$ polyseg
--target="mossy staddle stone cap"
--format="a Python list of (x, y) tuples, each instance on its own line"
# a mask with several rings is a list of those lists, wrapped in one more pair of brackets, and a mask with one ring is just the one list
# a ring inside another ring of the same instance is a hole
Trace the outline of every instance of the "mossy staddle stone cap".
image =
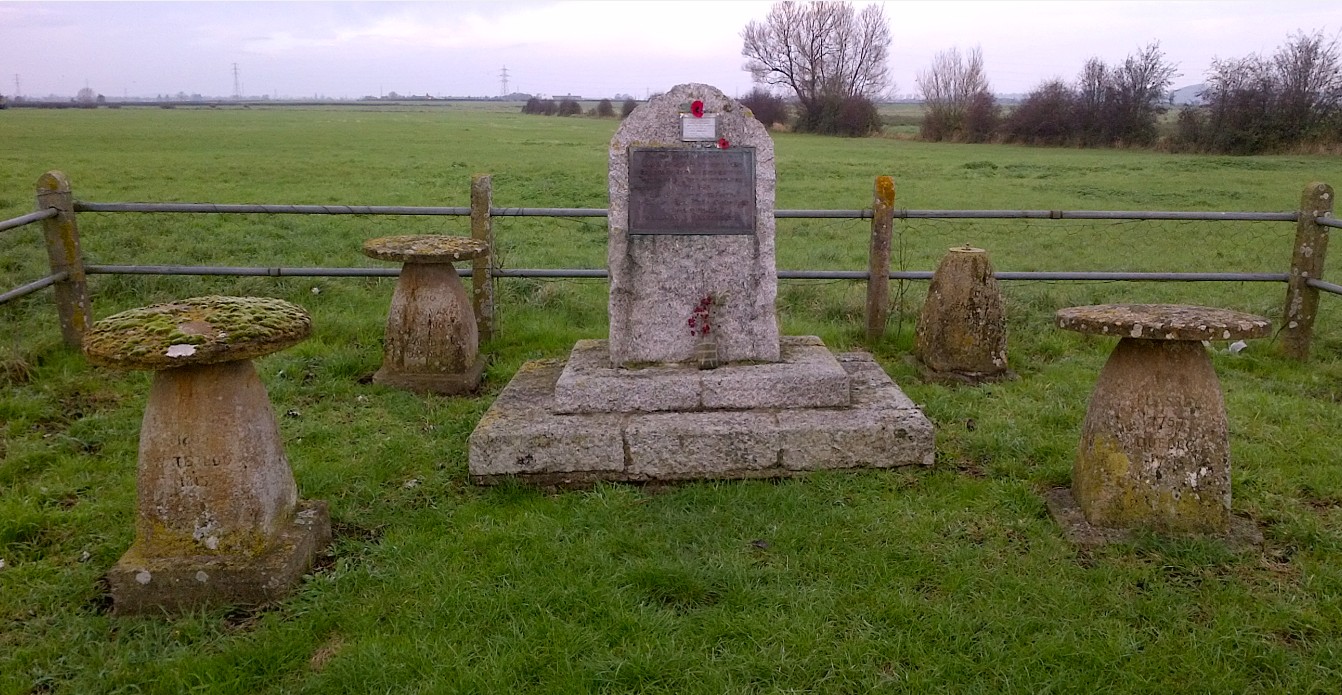
[(279, 299), (255, 297), (205, 296), (124, 311), (96, 322), (84, 339), (83, 350), (93, 364), (124, 369), (159, 370), (192, 365), (212, 364), (254, 358), (284, 349), (305, 339), (311, 332), (311, 318), (303, 308)]
[(370, 257), (386, 261), (424, 263), (448, 263), (474, 259), (488, 255), (489, 247), (487, 242), (469, 237), (442, 235), (404, 235), (378, 238), (365, 241), (363, 245), (363, 253)]
[(1056, 323), (1061, 328), (1089, 334), (1159, 340), (1233, 340), (1264, 337), (1270, 333), (1271, 323), (1266, 317), (1224, 309), (1184, 305), (1144, 304), (1114, 304), (1075, 307), (1060, 309), (1056, 315)]

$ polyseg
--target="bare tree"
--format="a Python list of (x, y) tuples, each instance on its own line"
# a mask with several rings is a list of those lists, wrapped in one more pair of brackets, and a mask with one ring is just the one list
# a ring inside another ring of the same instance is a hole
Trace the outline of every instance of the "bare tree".
[(1113, 136), (1117, 139), (1133, 144), (1149, 144), (1156, 139), (1158, 117), (1165, 112), (1168, 89), (1178, 74), (1176, 66), (1166, 62), (1158, 42), (1154, 42), (1127, 58), (1122, 66), (1111, 71), (1109, 77), (1113, 101), (1110, 109), (1116, 120)]
[(1285, 150), (1311, 141), (1336, 142), (1342, 138), (1342, 52), (1337, 39), (1327, 40), (1320, 33), (1308, 34), (1302, 32), (1291, 36), (1270, 59), (1254, 54), (1240, 58), (1215, 60), (1205, 79), (1207, 87), (1202, 95), (1206, 105), (1185, 110), (1180, 115), (1179, 144), (1199, 150), (1243, 154)]
[(1112, 97), (1110, 70), (1100, 58), (1092, 57), (1085, 64), (1078, 78), (1075, 91), (1075, 110), (1074, 123), (1079, 136), (1085, 145), (1097, 145), (1106, 144), (1111, 141), (1110, 119), (1106, 117)]
[(936, 54), (930, 67), (918, 73), (917, 82), (924, 100), (924, 118), (921, 137), (930, 140), (948, 140), (983, 139), (992, 131), (991, 124), (982, 121), (995, 119), (996, 107), (986, 75), (981, 48), (976, 47), (962, 55), (957, 47)]
[(764, 22), (750, 22), (742, 32), (745, 67), (757, 83), (784, 87), (795, 93), (801, 110), (800, 122), (825, 127), (818, 121), (824, 113), (837, 113), (844, 108), (844, 102), (853, 99), (875, 99), (892, 85), (889, 78), (888, 55), (891, 38), (889, 26), (881, 6), (871, 4), (858, 13), (848, 2), (785, 2), (774, 3)]
[(1342, 59), (1337, 38), (1327, 41), (1320, 32), (1308, 35), (1300, 32), (1288, 38), (1287, 43), (1279, 48), (1272, 61), (1278, 86), (1278, 105), (1280, 126), (1287, 131), (1283, 134), (1290, 140), (1302, 140), (1314, 133), (1342, 107)]

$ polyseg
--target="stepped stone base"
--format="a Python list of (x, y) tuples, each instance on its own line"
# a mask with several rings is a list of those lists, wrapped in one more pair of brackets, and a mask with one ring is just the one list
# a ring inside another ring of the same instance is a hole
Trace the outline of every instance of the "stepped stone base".
[(283, 598), (310, 568), (316, 554), (331, 542), (331, 528), (327, 504), (322, 501), (299, 501), (294, 521), (277, 535), (268, 551), (256, 557), (224, 555), (162, 557), (147, 556), (133, 545), (107, 574), (113, 600), (113, 613), (120, 615), (179, 613), (201, 607), (227, 604), (262, 605)]
[[(597, 481), (659, 481), (716, 478), (786, 477), (810, 470), (932, 464), (934, 448), (933, 425), (866, 353), (830, 354), (814, 336), (783, 339), (784, 362), (759, 365), (735, 365), (704, 371), (682, 366), (659, 366), (641, 370), (616, 370), (605, 367), (600, 358), (605, 341), (580, 341), (571, 359), (534, 361), (524, 365), (482, 418), (470, 438), (469, 470), (474, 482), (488, 484), (511, 478), (547, 485), (582, 485)], [(592, 409), (604, 399), (608, 412), (572, 412)], [(804, 407), (784, 407), (790, 402), (823, 404)]]

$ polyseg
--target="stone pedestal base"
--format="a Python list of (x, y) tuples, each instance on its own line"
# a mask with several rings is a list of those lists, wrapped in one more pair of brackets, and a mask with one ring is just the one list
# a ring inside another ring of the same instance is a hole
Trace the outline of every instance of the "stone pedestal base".
[[(522, 367), (480, 421), (470, 438), (469, 470), (474, 482), (487, 484), (510, 478), (546, 485), (573, 486), (605, 480), (637, 482), (698, 479), (786, 477), (810, 470), (932, 464), (934, 443), (932, 423), (891, 381), (882, 368), (866, 353), (829, 354), (815, 337), (784, 338), (783, 353), (803, 354), (816, 365), (814, 371), (781, 364), (730, 367), (744, 373), (715, 375), (727, 367), (702, 372), (693, 367), (661, 367), (639, 370), (588, 371), (580, 364), (572, 371), (560, 360), (529, 362)], [(556, 384), (566, 375), (576, 378), (567, 384), (568, 393), (608, 394), (607, 412), (592, 412), (590, 398), (572, 398), (561, 409), (556, 401)], [(842, 397), (846, 404), (788, 408), (778, 395), (790, 392), (832, 402)], [(588, 360), (599, 341), (586, 341), (574, 350), (577, 361)], [(840, 392), (824, 396), (813, 387), (817, 380)], [(725, 379), (736, 387), (719, 392), (717, 379)], [(834, 370), (811, 348), (818, 346)], [(712, 408), (705, 401), (725, 404)]]
[(433, 393), (441, 395), (458, 395), (471, 393), (479, 389), (487, 359), (481, 354), (464, 373), (421, 373), (396, 371), (384, 366), (377, 371), (372, 378), (373, 383), (420, 393)]
[(139, 544), (131, 547), (107, 574), (113, 600), (113, 613), (120, 615), (177, 613), (203, 606), (226, 604), (259, 605), (278, 600), (288, 592), (311, 566), (316, 553), (331, 541), (331, 528), (326, 502), (301, 501), (295, 519), (280, 530), (268, 549), (258, 555), (209, 555), (157, 557), (143, 555)]
[(406, 262), (403, 267), (392, 298), (386, 326), (383, 364), (374, 377), (375, 383), (417, 391), (450, 395), (472, 392), (478, 387), (484, 364), (478, 350), (478, 331), (469, 295), (451, 263)]
[(1073, 473), (1072, 490), (1089, 523), (1113, 527), (1144, 527), (1167, 532), (1225, 533), (1230, 519), (1231, 497), (1230, 464), (1227, 419), (1219, 383), (1205, 348), (1199, 342), (1122, 338), (1101, 371), (1089, 403)]

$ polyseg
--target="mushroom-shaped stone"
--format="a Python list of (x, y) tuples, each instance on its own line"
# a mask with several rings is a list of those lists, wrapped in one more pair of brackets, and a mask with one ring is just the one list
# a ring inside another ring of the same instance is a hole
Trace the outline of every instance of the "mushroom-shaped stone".
[(1057, 311), (1057, 324), (1066, 329), (1121, 338), (1100, 373), (1089, 403), (1073, 473), (1072, 494), (1091, 525), (1122, 528), (1144, 527), (1176, 532), (1225, 533), (1229, 530), (1231, 501), (1228, 428), (1223, 395), (1203, 340), (1225, 340), (1263, 337), (1270, 331), (1270, 322), (1263, 317), (1222, 309), (1189, 306), (1132, 304), (1077, 307)]
[(914, 353), (926, 368), (926, 375), (936, 380), (975, 383), (1014, 378), (1007, 365), (1007, 342), (1006, 311), (1000, 288), (985, 250), (966, 245), (949, 249), (935, 271), (917, 324)]
[(1061, 328), (1089, 334), (1157, 340), (1179, 340), (1190, 341), (1235, 340), (1265, 337), (1270, 332), (1271, 322), (1264, 317), (1225, 309), (1183, 305), (1147, 304), (1116, 304), (1063, 308), (1056, 313), (1057, 325)]
[(468, 237), (441, 235), (400, 235), (371, 239), (363, 243), (363, 252), (369, 257), (380, 260), (407, 263), (451, 263), (479, 258), (489, 255), (489, 246), (487, 242)]
[(210, 603), (264, 603), (279, 597), (302, 576), (317, 550), (330, 540), (329, 519), (324, 503), (299, 501), (269, 399), (250, 359), (298, 343), (312, 331), (309, 316), (302, 308), (278, 299), (212, 296), (182, 300), (123, 312), (96, 323), (83, 341), (85, 352), (93, 363), (122, 369), (156, 369), (141, 428), (137, 475), (136, 541), (108, 575), (116, 613), (173, 611)]
[(304, 309), (283, 300), (257, 297), (205, 296), (124, 311), (98, 321), (84, 338), (83, 350), (91, 363), (122, 369), (159, 370), (251, 359), (284, 349), (305, 339), (311, 333), (311, 319)]
[(363, 246), (363, 252), (372, 258), (403, 263), (389, 311), (384, 341), (384, 358), (382, 366), (373, 378), (373, 382), (414, 391), (451, 395), (473, 391), (479, 386), (485, 362), (478, 352), (478, 330), (469, 296), (452, 263), (486, 256), (490, 252), (487, 242), (466, 237), (435, 235), (403, 235), (368, 240)]

